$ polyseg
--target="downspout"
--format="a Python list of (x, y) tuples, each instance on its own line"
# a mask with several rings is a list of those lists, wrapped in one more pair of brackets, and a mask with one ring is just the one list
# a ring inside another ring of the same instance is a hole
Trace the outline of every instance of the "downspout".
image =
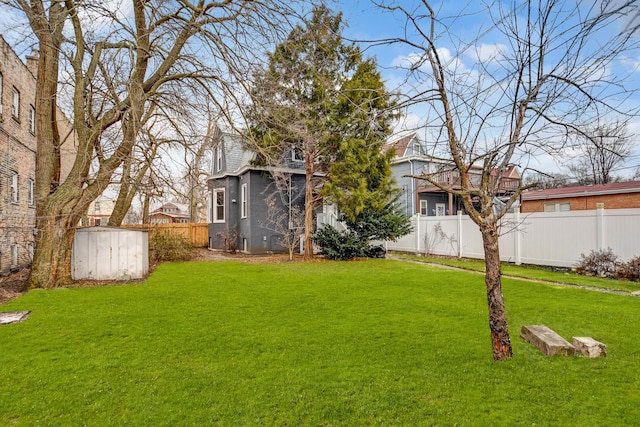
[(410, 191), (410, 195), (409, 200), (411, 201), (411, 205), (408, 207), (410, 211), (408, 212), (409, 216), (413, 216), (415, 213), (415, 201), (416, 195), (415, 184), (416, 178), (414, 178), (414, 165), (411, 159), (409, 159), (411, 180)]

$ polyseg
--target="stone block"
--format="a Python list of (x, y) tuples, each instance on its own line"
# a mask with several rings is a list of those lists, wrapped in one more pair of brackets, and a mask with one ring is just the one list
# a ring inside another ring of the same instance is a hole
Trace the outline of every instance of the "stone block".
[(590, 337), (573, 337), (572, 340), (573, 345), (578, 353), (590, 358), (605, 357), (606, 355), (606, 345)]
[(0, 325), (7, 324), (22, 322), (28, 317), (31, 312), (29, 311), (18, 311), (14, 312), (0, 312)]
[(567, 356), (571, 356), (575, 354), (575, 348), (567, 341), (545, 325), (524, 325), (521, 330), (521, 337), (534, 345), (544, 354), (548, 356), (560, 355)]

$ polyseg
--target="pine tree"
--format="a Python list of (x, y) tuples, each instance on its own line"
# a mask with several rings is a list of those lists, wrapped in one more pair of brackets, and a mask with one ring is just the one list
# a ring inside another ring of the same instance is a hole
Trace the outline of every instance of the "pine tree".
[(248, 113), (254, 144), (264, 162), (272, 166), (287, 165), (293, 152), (303, 159), (306, 179), (305, 192), (305, 256), (312, 256), (313, 211), (322, 197), (339, 205), (349, 218), (354, 218), (366, 207), (383, 208), (393, 194), (390, 170), (390, 159), (381, 149), (395, 116), (394, 103), (386, 91), (373, 59), (364, 59), (360, 49), (343, 41), (341, 34), (343, 28), (341, 14), (334, 14), (325, 6), (315, 8), (310, 19), (304, 22), (305, 26), (297, 26), (269, 57), (268, 65), (255, 73), (252, 100)]

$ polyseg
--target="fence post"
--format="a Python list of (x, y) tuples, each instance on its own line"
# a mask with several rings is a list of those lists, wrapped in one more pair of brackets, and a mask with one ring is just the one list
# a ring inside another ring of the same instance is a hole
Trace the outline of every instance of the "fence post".
[(597, 250), (603, 250), (604, 248), (604, 208), (604, 203), (596, 203), (596, 221), (597, 243)]
[(457, 212), (457, 216), (458, 242), (458, 258), (462, 258), (462, 210), (458, 210)]
[(415, 214), (414, 216), (415, 220), (415, 227), (416, 237), (415, 241), (416, 245), (416, 255), (420, 255), (420, 219), (419, 214)]
[(514, 208), (516, 225), (515, 230), (515, 236), (514, 240), (515, 244), (515, 265), (521, 265), (521, 230), (520, 211), (520, 207)]

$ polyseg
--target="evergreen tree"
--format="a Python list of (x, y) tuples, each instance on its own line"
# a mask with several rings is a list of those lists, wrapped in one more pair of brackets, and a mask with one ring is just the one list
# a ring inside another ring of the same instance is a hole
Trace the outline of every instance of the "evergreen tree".
[(390, 130), (390, 125), (395, 115), (390, 95), (385, 90), (373, 59), (364, 59), (356, 45), (345, 43), (342, 38), (342, 14), (333, 14), (325, 5), (315, 8), (310, 19), (305, 21), (304, 26), (297, 26), (269, 57), (268, 65), (255, 73), (251, 104), (247, 114), (251, 125), (252, 141), (265, 163), (271, 166), (289, 166), (294, 154), (303, 161), (306, 179), (305, 192), (305, 257), (312, 256), (313, 213), (322, 196), (336, 203), (353, 218), (367, 206), (382, 208), (392, 194), (392, 183), (389, 165), (391, 159), (381, 152), (382, 145)]

